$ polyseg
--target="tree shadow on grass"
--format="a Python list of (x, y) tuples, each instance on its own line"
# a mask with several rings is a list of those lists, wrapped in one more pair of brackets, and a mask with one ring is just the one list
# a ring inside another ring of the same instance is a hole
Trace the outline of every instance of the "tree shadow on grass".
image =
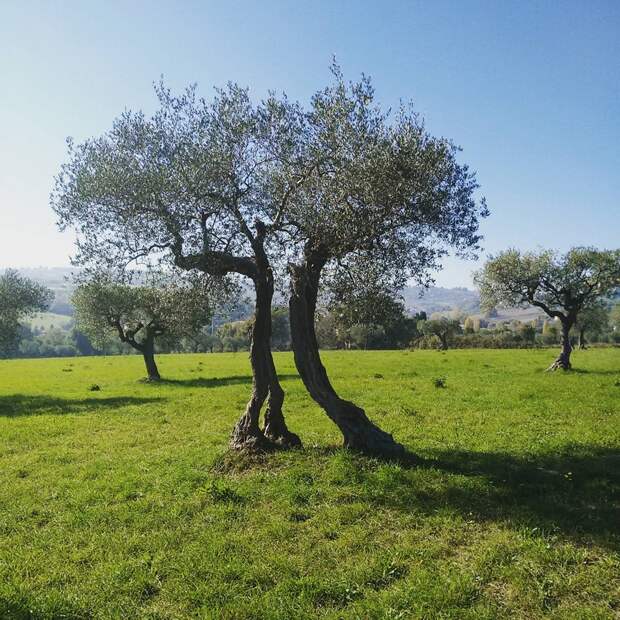
[(0, 396), (0, 417), (15, 417), (46, 414), (51, 415), (60, 415), (64, 414), (98, 412), (105, 410), (116, 409), (128, 406), (146, 404), (163, 401), (163, 398), (151, 397), (146, 398), (138, 397), (96, 397), (80, 399), (66, 399), (43, 395), (14, 394), (10, 395)]
[(431, 515), (443, 511), (455, 511), (467, 520), (491, 521), (508, 523), (510, 527), (537, 533), (554, 533), (581, 543), (594, 542), (615, 551), (620, 550), (620, 448), (578, 446), (567, 448), (561, 454), (537, 457), (517, 456), (505, 453), (452, 450), (426, 451), (426, 458), (411, 456), (403, 461), (390, 463), (357, 455), (351, 457), (351, 476), (359, 486), (360, 499), (379, 509), (383, 507), (408, 512), (420, 512)]
[(596, 375), (607, 376), (615, 376), (620, 377), (620, 370), (612, 370), (608, 369), (602, 370), (593, 370), (581, 368), (577, 368), (573, 367), (567, 373)]
[(40, 601), (36, 595), (25, 594), (21, 594), (13, 600), (0, 596), (0, 618), (4, 618), (14, 620), (41, 620), (53, 618), (61, 618), (69, 620), (84, 620), (93, 616), (85, 610), (80, 609), (69, 602), (61, 599), (52, 600), (51, 602), (47, 601), (42, 596)]
[[(226, 377), (199, 377), (187, 379), (162, 379), (158, 384), (163, 384), (174, 385), (182, 387), (199, 387), (210, 388), (233, 385), (252, 384), (252, 375), (235, 375)], [(297, 379), (299, 375), (277, 375), (281, 381), (285, 381), (289, 379)]]

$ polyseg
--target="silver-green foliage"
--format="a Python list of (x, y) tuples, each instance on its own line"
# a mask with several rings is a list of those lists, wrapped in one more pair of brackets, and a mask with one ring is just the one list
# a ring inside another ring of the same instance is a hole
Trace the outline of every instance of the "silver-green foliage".
[(47, 288), (21, 275), (16, 270), (7, 270), (0, 278), (0, 356), (10, 353), (16, 344), (20, 321), (36, 313), (47, 309), (53, 298), (53, 293)]
[(205, 280), (185, 281), (164, 280), (146, 285), (130, 285), (100, 278), (95, 278), (78, 286), (73, 297), (78, 328), (88, 336), (96, 346), (103, 346), (113, 335), (138, 349), (150, 335), (155, 338), (164, 337), (169, 343), (194, 333), (210, 321), (211, 311), (209, 288)]
[(589, 247), (574, 247), (562, 256), (551, 249), (538, 252), (522, 252), (512, 248), (491, 258), (475, 276), (475, 281), (480, 289), (481, 303), (484, 308), (533, 305), (540, 308), (551, 317), (568, 320), (573, 324), (582, 310), (593, 306), (602, 298), (611, 294), (620, 287), (620, 250), (599, 250)]

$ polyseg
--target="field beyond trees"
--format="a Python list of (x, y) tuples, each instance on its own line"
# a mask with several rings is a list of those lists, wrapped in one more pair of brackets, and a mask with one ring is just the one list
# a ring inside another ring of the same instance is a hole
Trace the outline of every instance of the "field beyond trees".
[(619, 618), (620, 610), (620, 348), (574, 351), (572, 372), (545, 374), (555, 350), (358, 351), (323, 352), (324, 362), (340, 394), (364, 407), (369, 415), (420, 459), (412, 463), (389, 463), (341, 450), (339, 432), (306, 393), (289, 352), (273, 354), (287, 398), (284, 407), (290, 429), (300, 435), (306, 448), (243, 459), (228, 457), (229, 434), (245, 405), (252, 382), (247, 354), (160, 355), (161, 384), (140, 383), (143, 361), (137, 356), (0, 361), (0, 618), (425, 618)]

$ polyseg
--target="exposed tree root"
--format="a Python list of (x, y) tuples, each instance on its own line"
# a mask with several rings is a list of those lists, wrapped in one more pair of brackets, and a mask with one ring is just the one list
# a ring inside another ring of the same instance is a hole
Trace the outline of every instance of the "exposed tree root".
[(566, 371), (570, 370), (572, 367), (569, 360), (566, 360), (564, 356), (560, 355), (546, 370), (546, 372), (551, 372), (555, 371), (559, 369)]

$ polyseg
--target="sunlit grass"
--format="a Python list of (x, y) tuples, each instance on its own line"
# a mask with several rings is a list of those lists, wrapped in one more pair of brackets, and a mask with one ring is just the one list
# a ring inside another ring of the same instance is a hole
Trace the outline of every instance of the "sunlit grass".
[(157, 385), (137, 382), (145, 374), (139, 357), (0, 361), (0, 617), (17, 618), (618, 618), (620, 605), (620, 349), (601, 349), (574, 353), (576, 372), (544, 374), (554, 351), (326, 352), (323, 358), (340, 393), (366, 408), (367, 414), (421, 458), (416, 465), (385, 463), (339, 450), (340, 434), (302, 389), (290, 354), (277, 354), (276, 360), (287, 397), (285, 407), (289, 426), (303, 438), (305, 449), (236, 462), (227, 452), (228, 435), (247, 398), (251, 382), (246, 354), (160, 356), (160, 370), (170, 381)]

